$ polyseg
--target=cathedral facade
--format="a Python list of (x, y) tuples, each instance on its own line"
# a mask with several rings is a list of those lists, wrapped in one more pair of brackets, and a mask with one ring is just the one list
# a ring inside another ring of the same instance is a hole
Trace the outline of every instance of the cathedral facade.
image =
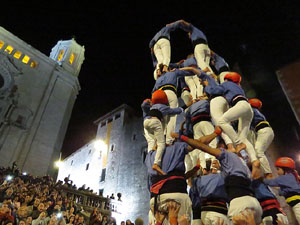
[(45, 55), (0, 26), (0, 165), (6, 167), (15, 162), (20, 170), (38, 176), (49, 174), (54, 176), (54, 170), (53, 161), (59, 158), (61, 148), (76, 97), (80, 89), (78, 77), (84, 58), (84, 47), (77, 44), (74, 39), (66, 41), (60, 41), (53, 48), (49, 57)]

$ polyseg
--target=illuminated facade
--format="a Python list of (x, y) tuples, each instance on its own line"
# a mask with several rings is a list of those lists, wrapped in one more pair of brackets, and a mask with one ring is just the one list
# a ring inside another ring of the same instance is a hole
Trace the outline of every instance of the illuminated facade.
[[(132, 222), (138, 217), (143, 218), (147, 225), (149, 206), (150, 194), (148, 190), (147, 177), (147, 172), (144, 164), (144, 160), (146, 156), (147, 144), (143, 134), (143, 125), (142, 118), (136, 116), (133, 110), (128, 106), (124, 104), (100, 118), (94, 122), (98, 127), (95, 141), (87, 144), (63, 160), (63, 165), (60, 167), (57, 179), (62, 180), (68, 176), (78, 188), (84, 184), (95, 192), (102, 192), (104, 197), (113, 193), (117, 200), (117, 192), (122, 194), (122, 201), (118, 208), (118, 213), (113, 212), (112, 216), (116, 217), (118, 225), (122, 220), (131, 219)], [(106, 144), (96, 144), (100, 139)]]
[[(54, 175), (54, 170), (53, 161), (58, 159), (63, 141), (76, 97), (80, 89), (78, 77), (84, 58), (84, 47), (78, 45), (74, 39), (67, 41), (60, 41), (52, 50), (50, 57), (48, 57), (6, 30), (0, 26), (0, 166), (10, 166), (15, 160), (20, 170), (39, 176), (47, 174)], [(56, 55), (64, 50), (61, 59)]]

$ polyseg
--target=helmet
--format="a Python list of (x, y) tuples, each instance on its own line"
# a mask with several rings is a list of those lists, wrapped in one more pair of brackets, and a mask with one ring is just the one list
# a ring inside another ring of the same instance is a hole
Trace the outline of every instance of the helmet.
[(252, 107), (259, 109), (262, 107), (262, 103), (259, 99), (255, 98), (251, 98), (250, 100), (249, 98), (249, 102)]
[(153, 92), (152, 97), (152, 103), (155, 104), (168, 104), (168, 100), (167, 96), (163, 90), (155, 90), (157, 91)]
[(235, 83), (239, 84), (240, 83), (242, 78), (241, 77), (238, 73), (234, 72), (231, 72), (227, 73), (224, 77), (224, 79), (228, 79)]
[(294, 169), (296, 168), (295, 165), (295, 161), (292, 159), (288, 157), (281, 157), (277, 159), (275, 163), (276, 168), (277, 167), (281, 167)]

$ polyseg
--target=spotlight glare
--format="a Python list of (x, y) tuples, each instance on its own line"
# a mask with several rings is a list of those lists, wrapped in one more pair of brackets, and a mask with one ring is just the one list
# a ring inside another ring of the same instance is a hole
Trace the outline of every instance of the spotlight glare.
[(63, 162), (59, 160), (55, 162), (55, 166), (59, 168), (61, 168), (63, 166)]
[(94, 148), (100, 151), (103, 151), (107, 149), (107, 145), (104, 141), (99, 139), (99, 140), (94, 141), (93, 145), (94, 143)]
[(10, 175), (8, 175), (6, 178), (7, 181), (10, 181), (14, 178)]

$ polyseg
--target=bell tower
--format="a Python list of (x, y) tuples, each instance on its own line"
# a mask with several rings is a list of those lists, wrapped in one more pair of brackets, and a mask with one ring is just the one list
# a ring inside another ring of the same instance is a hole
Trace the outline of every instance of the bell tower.
[(85, 48), (77, 43), (74, 38), (70, 40), (64, 40), (58, 41), (58, 42), (52, 49), (50, 54), (50, 58), (57, 62), (61, 67), (67, 71), (75, 76), (78, 76), (81, 68), (81, 66), (84, 60), (84, 54)]

